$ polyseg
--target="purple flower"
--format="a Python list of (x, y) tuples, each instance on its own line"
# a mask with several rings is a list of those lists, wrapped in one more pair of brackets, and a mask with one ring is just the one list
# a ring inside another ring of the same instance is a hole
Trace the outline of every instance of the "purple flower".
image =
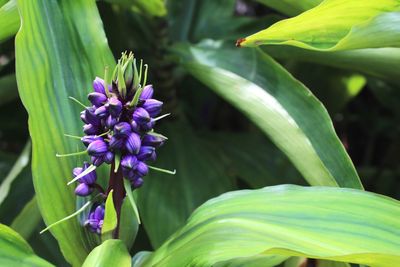
[(140, 126), (141, 130), (147, 132), (153, 129), (154, 125), (155, 125), (155, 121), (152, 119), (150, 122), (143, 124)]
[(125, 122), (120, 122), (114, 126), (114, 135), (118, 137), (127, 137), (131, 132), (131, 127), (129, 123)]
[(115, 150), (116, 149), (121, 149), (123, 148), (125, 143), (125, 139), (120, 137), (116, 137), (115, 135), (111, 137), (109, 144), (110, 148)]
[(154, 117), (158, 115), (161, 111), (161, 110), (163, 103), (160, 101), (153, 99), (148, 99), (143, 103), (142, 108), (143, 108), (148, 112), (151, 117)]
[(146, 100), (152, 98), (154, 90), (153, 91), (153, 86), (151, 85), (146, 85), (143, 89), (142, 94), (141, 92), (140, 99), (142, 100)]
[(131, 120), (130, 126), (131, 124), (131, 130), (135, 132), (138, 132), (139, 131), (139, 127), (138, 123), (134, 120)]
[(132, 155), (127, 155), (123, 157), (121, 161), (121, 165), (123, 168), (131, 170), (131, 169), (135, 169), (138, 163), (138, 161), (136, 157)]
[(86, 109), (87, 110), (81, 112), (81, 118), (85, 123), (90, 124), (97, 126), (100, 125), (100, 121), (98, 117), (95, 114), (96, 107), (94, 106), (95, 107), (90, 107)]
[(97, 167), (101, 165), (103, 162), (104, 164), (104, 156), (92, 156), (91, 159), (92, 164)]
[(159, 147), (159, 146), (163, 145), (166, 140), (167, 140), (165, 137), (152, 135), (150, 134), (145, 134), (142, 139), (142, 145), (147, 146)]
[(95, 208), (95, 209), (90, 212), (88, 218), (85, 223), (85, 225), (89, 227), (90, 231), (100, 234), (103, 225), (105, 210), (103, 205), (101, 204)]
[(92, 124), (85, 124), (83, 127), (83, 129), (84, 133), (90, 135), (94, 135), (98, 133), (99, 131), (99, 129), (95, 126)]
[(148, 165), (141, 161), (140, 161), (137, 163), (136, 170), (137, 175), (142, 177), (147, 175), (149, 171)]
[(104, 162), (108, 163), (106, 164), (111, 164), (114, 159), (114, 153), (113, 153), (109, 151), (110, 152), (108, 152), (103, 156)]
[(97, 76), (93, 82), (93, 88), (95, 92), (105, 94), (105, 91), (104, 80), (98, 77)]
[(137, 177), (137, 178), (133, 180), (132, 184), (134, 188), (138, 188), (141, 187), (144, 181), (143, 180), (141, 177)]
[(118, 121), (119, 120), (111, 115), (109, 115), (105, 121), (105, 126), (109, 129), (111, 129)]
[(104, 104), (107, 100), (106, 94), (95, 92), (88, 94), (88, 98), (91, 103), (97, 107), (99, 107)]
[(141, 144), (140, 136), (137, 134), (133, 132), (131, 132), (126, 140), (125, 147), (129, 152), (129, 153), (133, 154), (137, 154), (139, 151)]
[(104, 140), (96, 140), (89, 144), (88, 148), (87, 149), (89, 155), (99, 157), (99, 156), (103, 156), (108, 150), (108, 146)]
[(104, 105), (99, 107), (94, 111), (96, 112), (94, 112), (98, 119), (99, 118), (104, 118), (108, 116), (108, 112), (106, 106), (105, 107)]
[(118, 117), (120, 114), (122, 110), (122, 105), (121, 101), (117, 100), (119, 99), (115, 97), (110, 97), (108, 101), (109, 110), (110, 114), (114, 117)]
[[(91, 172), (80, 178), (79, 177), (79, 182), (87, 184), (92, 184), (97, 180), (97, 176), (95, 171), (93, 171)], [(85, 163), (84, 161), (82, 169), (81, 167), (78, 167), (73, 169), (73, 176), (75, 177), (79, 175), (86, 170), (89, 166), (89, 165), (86, 161)]]
[(89, 186), (89, 185), (84, 183), (80, 183), (76, 188), (75, 190), (75, 194), (79, 196), (83, 196), (82, 197), (90, 195), (93, 190), (94, 189)]
[(151, 118), (149, 114), (144, 108), (138, 107), (134, 112), (132, 118), (139, 124), (143, 124), (148, 122), (152, 119)]
[(95, 135), (89, 135), (82, 137), (81, 140), (86, 147), (91, 143), (94, 141), (99, 140), (103, 140), (103, 138)]
[(137, 156), (137, 159), (141, 161), (151, 160), (155, 160), (156, 155), (155, 154), (155, 148), (151, 146), (141, 146), (141, 147)]

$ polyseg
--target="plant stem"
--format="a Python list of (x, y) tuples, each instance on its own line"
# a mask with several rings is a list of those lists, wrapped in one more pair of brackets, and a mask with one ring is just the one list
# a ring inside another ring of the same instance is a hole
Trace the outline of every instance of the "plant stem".
[(124, 198), (126, 194), (124, 187), (123, 181), (123, 177), (121, 168), (118, 168), (117, 172), (114, 172), (115, 165), (114, 161), (111, 166), (110, 173), (110, 179), (107, 191), (107, 195), (112, 189), (113, 191), (113, 197), (114, 205), (117, 215), (117, 226), (113, 234), (113, 238), (118, 238), (119, 234), (119, 230), (120, 218), (122, 203)]

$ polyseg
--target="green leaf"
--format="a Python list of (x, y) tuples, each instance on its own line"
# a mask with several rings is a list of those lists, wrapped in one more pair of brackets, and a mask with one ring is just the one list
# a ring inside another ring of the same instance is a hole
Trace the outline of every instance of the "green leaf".
[(199, 46), (179, 46), (175, 50), (181, 57), (181, 63), (187, 71), (241, 111), (251, 120), (283, 151), (311, 185), (324, 185), (357, 188), (363, 188), (354, 167), (342, 144), (336, 135), (327, 111), (311, 92), (268, 56), (264, 54), (259, 50), (233, 50), (218, 43), (207, 42)]
[(166, 15), (167, 14), (167, 10), (165, 6), (165, 1), (163, 0), (106, 0), (106, 1), (114, 4), (118, 4), (126, 6), (130, 6), (134, 9), (133, 10), (154, 16), (161, 17)]
[(131, 203), (126, 197), (123, 201), (121, 210), (119, 230), (119, 237), (125, 244), (128, 249), (130, 249), (134, 243), (139, 227), (138, 217), (136, 215)]
[(0, 34), (0, 42), (1, 42), (13, 36), (17, 33), (18, 29), (20, 26), (20, 20), (16, 4), (17, 0), (10, 0), (2, 6), (0, 8), (0, 23), (1, 27)]
[(390, 198), (361, 190), (326, 187), (304, 187), (289, 185), (282, 185), (255, 190), (245, 190), (227, 193), (208, 201), (194, 212), (184, 227), (176, 233), (156, 251), (150, 257), (142, 266), (209, 266), (222, 261), (237, 258), (274, 254), (306, 257), (364, 264), (371, 266), (390, 267), (395, 263), (400, 262), (400, 227), (400, 202)]
[(17, 233), (10, 228), (0, 223), (0, 266), (19, 266), (24, 267), (33, 266), (37, 267), (46, 266), (53, 266), (53, 265), (35, 255), (33, 251), (27, 242)]
[[(66, 185), (72, 176), (71, 172), (74, 167), (82, 164), (82, 159), (62, 158), (56, 158), (54, 154), (76, 151), (81, 144), (76, 140), (64, 138), (64, 133), (81, 135), (82, 130), (79, 115), (81, 108), (67, 98), (71, 96), (83, 101), (90, 90), (92, 80), (97, 76), (103, 76), (105, 65), (114, 66), (114, 61), (105, 37), (95, 1), (91, 0), (63, 1), (18, 1), (19, 12), (24, 22), (16, 38), (16, 73), (20, 96), (29, 116), (29, 128), (32, 139), (33, 151), (32, 171), (37, 200), (46, 224), (51, 224), (75, 212), (75, 198), (73, 186)], [(65, 257), (73, 266), (80, 266), (89, 252), (96, 245), (88, 242), (85, 237), (85, 229), (75, 220), (69, 220), (55, 227), (51, 230), (58, 241)], [(99, 172), (99, 177), (107, 178), (107, 172)]]
[(234, 184), (231, 178), (224, 174), (224, 170), (223, 166), (219, 161), (218, 155), (203, 145), (204, 141), (197, 136), (188, 124), (182, 122), (168, 123), (158, 131), (168, 137), (168, 141), (157, 152), (157, 157), (156, 166), (165, 169), (177, 169), (176, 175), (171, 175), (151, 170), (148, 176), (145, 177), (143, 187), (138, 190), (138, 197), (137, 202), (144, 228), (150, 239), (151, 243), (155, 248), (159, 246), (175, 231), (183, 225), (193, 210), (210, 198), (218, 195), (234, 188)]
[(326, 0), (316, 7), (293, 18), (280, 21), (268, 28), (239, 41), (239, 45), (244, 46), (255, 46), (264, 44), (283, 45), (291, 45), (314, 50), (327, 51), (350, 50), (352, 49), (400, 46), (400, 30), (397, 26), (400, 21), (400, 12), (390, 12), (400, 10), (400, 5), (398, 0), (365, 1), (353, 0)]
[(81, 267), (101, 267), (110, 266), (127, 267), (131, 267), (131, 257), (127, 249), (124, 244), (121, 240), (112, 239), (106, 241), (94, 249), (89, 255)]
[(400, 78), (398, 70), (400, 67), (400, 48), (381, 48), (363, 49), (347, 51), (339, 51), (327, 53), (318, 51), (307, 50), (295, 47), (285, 46), (269, 46), (262, 49), (270, 55), (279, 59), (300, 60), (298, 61), (312, 62), (329, 66), (355, 71), (373, 76), (387, 81), (393, 84), (400, 84)]
[(117, 218), (117, 214), (114, 206), (113, 197), (113, 190), (111, 190), (108, 195), (106, 201), (105, 205), (105, 209), (104, 222), (101, 231), (102, 239), (103, 241), (112, 238), (112, 231), (116, 228), (118, 223)]
[(127, 196), (133, 210), (137, 221), (138, 221), (139, 225), (141, 223), (139, 214), (135, 200), (133, 194), (129, 180), (125, 179), (124, 180), (124, 186), (126, 193)]
[(9, 74), (11, 75), (4, 76), (0, 78), (0, 105), (2, 105), (11, 101), (18, 97), (18, 92), (17, 87), (16, 78), (14, 74)]
[(30, 141), (28, 141), (16, 162), (6, 177), (2, 182), (0, 186), (0, 206), (2, 203), (6, 198), (9, 193), (11, 186), (13, 182), (27, 165), (29, 164), (31, 148), (31, 144)]
[(33, 232), (38, 226), (41, 221), (41, 215), (38, 207), (37, 202), (35, 197), (33, 197), (25, 206), (23, 209), (13, 221), (11, 225), (11, 228), (15, 230), (17, 232), (25, 239), (29, 239), (29, 238)]
[(300, 0), (302, 1), (294, 0), (257, 0), (257, 1), (282, 13), (290, 16), (294, 16), (299, 14), (316, 6), (322, 2), (322, 0)]

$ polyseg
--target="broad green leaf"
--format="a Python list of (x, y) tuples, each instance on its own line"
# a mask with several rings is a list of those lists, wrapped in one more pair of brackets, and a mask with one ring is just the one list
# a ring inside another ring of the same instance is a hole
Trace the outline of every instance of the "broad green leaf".
[(28, 141), (16, 162), (6, 177), (2, 182), (0, 185), (0, 206), (2, 203), (6, 198), (9, 193), (11, 186), (11, 185), (21, 172), (28, 164), (30, 159), (31, 149), (31, 145), (30, 141)]
[(145, 260), (151, 256), (152, 252), (146, 251), (141, 251), (137, 253), (136, 253), (132, 259), (132, 263), (131, 266), (133, 267), (137, 266), (141, 266)]
[(25, 239), (29, 239), (32, 233), (37, 227), (41, 221), (41, 215), (38, 207), (37, 202), (35, 197), (33, 197), (25, 206), (23, 209), (13, 221), (11, 225), (12, 230), (13, 229), (17, 232)]
[(257, 0), (257, 1), (282, 13), (290, 16), (294, 16), (299, 14), (316, 6), (322, 2), (322, 0), (300, 0), (302, 1), (294, 0)]
[(245, 190), (227, 193), (208, 201), (194, 212), (184, 227), (178, 231), (146, 260), (142, 266), (210, 266), (221, 261), (263, 254), (297, 256), (363, 264), (374, 267), (390, 267), (400, 262), (400, 208), (400, 201), (376, 194), (354, 189), (326, 187), (304, 187), (289, 185), (282, 185), (255, 190)]
[(298, 61), (312, 62), (329, 66), (355, 71), (373, 76), (387, 81), (393, 84), (400, 84), (400, 48), (383, 48), (363, 49), (347, 51), (339, 51), (327, 53), (316, 51), (301, 49), (296, 47), (284, 46), (274, 47), (272, 46), (264, 47), (263, 48), (268, 54), (279, 59), (300, 60)]
[(94, 249), (89, 255), (81, 267), (103, 267), (110, 266), (127, 267), (131, 267), (131, 257), (127, 249), (124, 244), (121, 240), (112, 239), (106, 241)]
[(122, 204), (120, 219), (119, 232), (119, 239), (123, 240), (128, 250), (131, 248), (135, 241), (139, 226), (138, 218), (136, 215), (131, 203), (129, 199), (125, 198)]
[(234, 184), (231, 178), (224, 174), (224, 168), (215, 152), (202, 145), (202, 140), (193, 131), (189, 125), (181, 122), (173, 123), (167, 122), (165, 127), (156, 130), (169, 138), (165, 144), (161, 147), (157, 153), (158, 158), (154, 165), (166, 169), (177, 169), (176, 175), (171, 175), (151, 170), (148, 176), (145, 177), (143, 186), (138, 192), (138, 197), (137, 202), (141, 217), (142, 223), (147, 233), (154, 248), (158, 247), (175, 231), (183, 225), (193, 210), (209, 199), (222, 193), (234, 189)]
[(9, 102), (14, 99), (18, 97), (18, 93), (16, 81), (16, 78), (14, 74), (9, 74), (11, 75), (4, 76), (0, 78), (0, 105), (2, 105)]
[(37, 267), (46, 266), (54, 266), (41, 258), (35, 255), (33, 251), (27, 242), (17, 233), (10, 228), (0, 223), (0, 266), (19, 266), (24, 267), (33, 266)]
[(1, 42), (13, 36), (17, 33), (18, 29), (20, 26), (20, 20), (18, 12), (16, 5), (17, 0), (10, 0), (2, 6), (0, 8), (0, 26), (1, 24), (0, 33), (0, 42)]
[[(79, 114), (81, 107), (67, 99), (72, 96), (83, 101), (90, 90), (92, 81), (96, 76), (103, 76), (105, 64), (113, 67), (114, 61), (105, 37), (95, 1), (91, 0), (63, 1), (39, 1), (18, 1), (19, 12), (24, 22), (16, 38), (16, 72), (19, 92), (23, 103), (29, 114), (29, 128), (32, 139), (33, 150), (32, 173), (38, 204), (46, 224), (51, 224), (75, 212), (75, 202), (74, 187), (66, 185), (72, 176), (71, 170), (82, 163), (79, 159), (67, 158), (57, 159), (54, 154), (75, 151), (83, 146), (74, 140), (64, 138), (63, 133), (80, 135), (82, 132)], [(89, 252), (95, 244), (89, 244), (85, 236), (85, 229), (75, 220), (69, 220), (51, 229), (58, 242), (65, 257), (73, 266), (80, 266)], [(107, 177), (105, 173), (99, 177)]]
[(117, 220), (117, 214), (114, 206), (113, 197), (113, 190), (111, 190), (108, 195), (105, 204), (105, 209), (104, 222), (101, 230), (102, 238), (103, 241), (112, 238), (112, 232), (117, 226), (118, 221)]
[(311, 185), (321, 185), (362, 188), (361, 182), (349, 157), (335, 133), (332, 123), (326, 110), (320, 102), (313, 96), (311, 92), (268, 56), (264, 54), (259, 50), (233, 50), (218, 43), (208, 42), (198, 46), (179, 46), (174, 49), (181, 57), (181, 63), (187, 71), (241, 111), (251, 120), (283, 151)]
[(276, 255), (271, 255), (261, 254), (256, 256), (248, 257), (241, 257), (221, 262), (216, 263), (218, 264), (214, 264), (211, 266), (220, 267), (270, 267), (277, 266), (282, 263), (282, 262), (288, 258), (288, 256)]
[(400, 2), (396, 0), (364, 1), (354, 0), (324, 0), (320, 5), (293, 18), (281, 21), (264, 30), (238, 41), (239, 46), (255, 46), (264, 44), (283, 45), (291, 45), (313, 50), (330, 51), (347, 50), (365, 48), (392, 47), (400, 47), (400, 30), (397, 26), (400, 21), (400, 12), (390, 12), (393, 11), (400, 11)]

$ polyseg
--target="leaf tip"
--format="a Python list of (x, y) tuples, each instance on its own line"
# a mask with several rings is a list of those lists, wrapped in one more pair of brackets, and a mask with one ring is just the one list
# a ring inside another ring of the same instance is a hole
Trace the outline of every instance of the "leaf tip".
[(235, 45), (237, 46), (235, 47), (239, 47), (239, 48), (243, 46), (241, 44), (246, 41), (246, 38), (241, 38), (237, 40)]

